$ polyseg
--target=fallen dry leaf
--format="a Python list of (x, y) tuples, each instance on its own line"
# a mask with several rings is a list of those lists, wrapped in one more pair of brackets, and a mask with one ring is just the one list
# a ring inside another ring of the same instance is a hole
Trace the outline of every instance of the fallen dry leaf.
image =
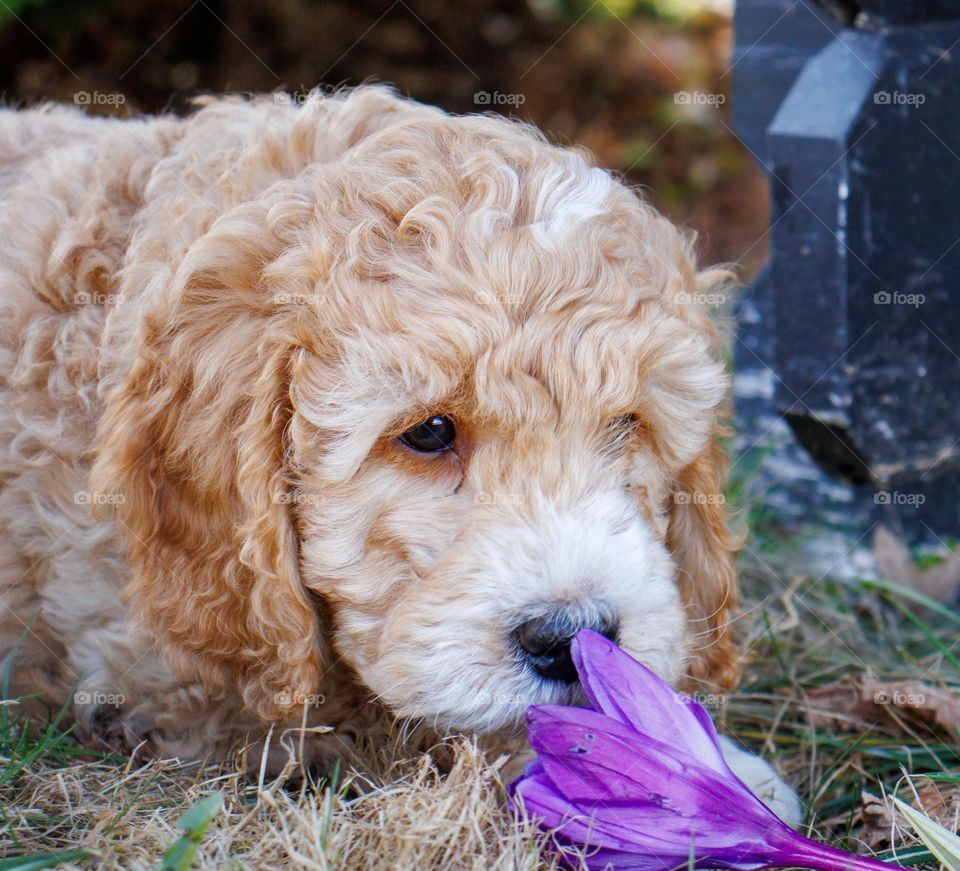
[[(937, 783), (924, 777), (911, 778), (912, 789), (909, 785), (898, 790), (899, 797), (952, 832), (956, 832), (960, 818), (960, 784), (950, 783)], [(895, 833), (894, 821), (903, 826), (891, 809), (889, 797), (884, 798), (865, 791), (861, 797), (860, 817), (864, 827), (860, 833), (860, 840), (874, 851), (884, 850), (892, 844)]]
[(960, 694), (955, 690), (909, 681), (883, 681), (864, 676), (843, 680), (805, 691), (807, 719), (815, 725), (832, 728), (864, 728), (873, 723), (880, 722), (887, 726), (901, 727), (905, 723), (930, 727), (955, 735), (960, 735)]
[(932, 781), (925, 781), (924, 785), (918, 787), (918, 794), (919, 802), (914, 801), (914, 805), (919, 804), (919, 808), (936, 821), (952, 831), (956, 831), (960, 820), (960, 784), (943, 784)]
[(877, 851), (885, 849), (890, 845), (893, 831), (893, 817), (888, 802), (882, 798), (865, 791), (862, 795), (861, 817), (863, 828), (859, 838), (872, 850)]
[(921, 683), (899, 682), (884, 682), (864, 677), (860, 696), (864, 702), (872, 702), (874, 706), (887, 705), (915, 714), (922, 722), (935, 724), (947, 732), (960, 734), (960, 695), (955, 691)]
[[(908, 786), (898, 791), (900, 797), (911, 805), (951, 831), (956, 831), (960, 820), (960, 785), (939, 783), (922, 778), (912, 778), (913, 790)], [(896, 818), (891, 809), (890, 800), (865, 791), (862, 795), (861, 818), (863, 826), (860, 836), (861, 841), (876, 852), (890, 847), (895, 830), (893, 825)]]
[(882, 524), (878, 524), (873, 537), (873, 548), (878, 572), (884, 580), (908, 587), (940, 603), (946, 603), (955, 599), (960, 585), (960, 553), (952, 552), (940, 563), (926, 569), (919, 568), (914, 561), (909, 549), (903, 541)]

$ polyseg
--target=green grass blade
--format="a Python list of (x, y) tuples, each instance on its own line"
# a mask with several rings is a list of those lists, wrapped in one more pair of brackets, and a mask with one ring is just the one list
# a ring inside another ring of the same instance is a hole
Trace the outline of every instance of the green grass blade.
[(951, 784), (960, 784), (960, 773), (946, 772), (931, 772), (924, 775), (926, 779)]
[(86, 850), (69, 850), (51, 853), (37, 854), (9, 858), (4, 860), (0, 860), (0, 871), (37, 871), (41, 869), (53, 868), (66, 862), (74, 862), (90, 855)]
[(161, 863), (157, 867), (156, 871), (187, 871), (191, 866), (195, 855), (210, 823), (221, 810), (224, 803), (224, 793), (218, 792), (203, 797), (185, 813), (175, 826), (185, 833), (168, 848)]
[(908, 820), (920, 838), (948, 871), (960, 871), (960, 837), (900, 800), (894, 796), (893, 801)]
[(69, 698), (56, 716), (47, 726), (38, 740), (29, 747), (20, 748), (23, 752), (17, 754), (4, 766), (0, 770), (0, 787), (11, 781), (23, 770), (27, 768), (37, 760), (54, 752), (64, 741), (73, 727), (65, 731), (60, 731), (60, 727), (71, 706), (71, 701)]
[(955, 623), (960, 625), (960, 613), (908, 587), (892, 582), (876, 580), (864, 580), (860, 582), (861, 588), (868, 591), (883, 591), (895, 595), (922, 606), (935, 613)]
[(931, 646), (939, 652), (940, 656), (951, 664), (956, 670), (960, 672), (960, 661), (952, 654), (953, 646), (945, 643), (938, 638), (936, 633), (925, 620), (921, 619), (913, 610), (891, 596), (885, 595), (886, 599), (895, 607), (899, 614), (911, 623), (920, 631)]
[[(2, 680), (0, 680), (0, 695), (4, 701), (12, 699), (10, 688), (12, 683), (13, 663), (28, 634), (38, 619), (40, 614), (39, 609), (34, 615), (29, 624), (25, 626), (19, 636), (17, 641), (4, 660), (2, 668)], [(10, 721), (7, 706), (3, 704), (0, 708), (0, 740), (5, 747), (9, 747), (10, 741)]]

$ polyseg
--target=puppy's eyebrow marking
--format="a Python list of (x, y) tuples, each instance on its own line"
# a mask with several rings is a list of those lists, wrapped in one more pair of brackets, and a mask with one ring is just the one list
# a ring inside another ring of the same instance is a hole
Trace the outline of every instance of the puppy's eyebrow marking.
[(534, 207), (530, 228), (536, 240), (545, 247), (554, 247), (579, 226), (583, 222), (604, 214), (606, 202), (614, 182), (609, 174), (598, 168), (592, 168), (585, 172), (566, 167), (554, 167), (540, 183), (541, 190)]

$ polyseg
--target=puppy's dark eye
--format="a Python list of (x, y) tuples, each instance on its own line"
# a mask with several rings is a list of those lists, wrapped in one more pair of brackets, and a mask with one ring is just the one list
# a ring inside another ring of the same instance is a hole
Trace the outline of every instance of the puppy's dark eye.
[(456, 429), (453, 421), (448, 417), (436, 415), (429, 418), (401, 435), (400, 440), (409, 447), (417, 451), (427, 453), (436, 453), (449, 450), (453, 447), (456, 437)]

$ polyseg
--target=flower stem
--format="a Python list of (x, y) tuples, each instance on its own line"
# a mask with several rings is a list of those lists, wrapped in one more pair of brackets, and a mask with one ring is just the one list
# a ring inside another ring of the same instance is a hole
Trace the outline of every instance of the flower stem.
[(781, 854), (785, 865), (796, 865), (820, 871), (889, 871), (889, 869), (903, 867), (850, 853), (797, 835), (790, 845), (790, 850)]

